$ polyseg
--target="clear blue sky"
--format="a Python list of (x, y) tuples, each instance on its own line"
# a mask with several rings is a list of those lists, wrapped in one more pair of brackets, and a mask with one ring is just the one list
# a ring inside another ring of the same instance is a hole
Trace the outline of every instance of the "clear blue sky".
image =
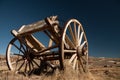
[(11, 30), (13, 29), (17, 29), (24, 24), (27, 24), (43, 19), (48, 16), (54, 15), (58, 15), (61, 21), (66, 21), (71, 18), (76, 18), (82, 23), (86, 33), (88, 39), (89, 47), (89, 52), (90, 56), (107, 57), (119, 57), (120, 59), (120, 1), (118, 0), (0, 0), (0, 52), (1, 54), (5, 54), (6, 49), (7, 45), (9, 42), (13, 37), (10, 33)]

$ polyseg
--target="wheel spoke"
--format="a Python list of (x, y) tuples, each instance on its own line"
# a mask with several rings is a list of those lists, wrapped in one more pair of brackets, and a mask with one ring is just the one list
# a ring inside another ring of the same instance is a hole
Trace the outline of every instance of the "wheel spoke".
[(69, 24), (68, 29), (70, 32), (73, 42), (75, 42), (75, 38), (71, 25), (70, 26)]
[(20, 59), (11, 63), (13, 65), (23, 60), (23, 58)]
[(80, 59), (77, 60), (78, 66), (78, 71), (81, 72), (81, 64), (79, 60)]
[(23, 62), (18, 69), (18, 71), (22, 68), (25, 63), (25, 61), (23, 61)]
[(73, 54), (69, 61), (70, 64), (76, 56), (78, 54)]
[(69, 45), (67, 44), (65, 40), (64, 41), (65, 46), (68, 50), (69, 49)]
[(76, 44), (74, 45), (77, 45), (77, 35), (76, 26), (76, 22), (74, 22), (74, 30), (75, 42)]
[(75, 69), (76, 68), (77, 56), (76, 56), (73, 62), (73, 69)]
[(40, 66), (35, 60), (32, 60), (39, 68)]
[(66, 49), (68, 50), (64, 50), (64, 52), (72, 53), (76, 53), (76, 50), (70, 50)]
[(84, 72), (85, 72), (84, 66), (82, 61), (81, 58), (77, 58), (79, 59), (79, 62)]
[(21, 47), (24, 51), (25, 53), (26, 50), (22, 44), (21, 43), (20, 49)]
[(23, 56), (21, 57), (25, 56), (19, 53), (15, 53), (12, 55)]
[[(78, 69), (78, 59), (76, 62), (76, 70), (79, 70)], [(78, 72), (79, 71), (77, 71), (77, 72)]]
[(24, 54), (24, 50), (23, 52), (17, 45), (13, 43), (13, 44), (18, 50)]
[(25, 62), (25, 69), (24, 70), (26, 74), (27, 71), (27, 64), (28, 64), (26, 60)]
[(75, 46), (68, 36), (66, 34), (65, 39), (67, 43), (68, 41), (68, 43), (70, 47), (75, 49)]
[(16, 64), (16, 61), (10, 63), (13, 65)]
[(84, 56), (80, 56), (81, 59), (86, 63), (87, 63), (87, 60), (82, 57)]
[(82, 39), (84, 32), (82, 32), (79, 39), (79, 46), (81, 44), (82, 40)]
[(29, 63), (31, 63), (33, 70), (34, 68), (34, 66), (32, 61)]
[(88, 41), (84, 41), (81, 45), (80, 47), (83, 48), (83, 47), (87, 42)]
[(79, 24), (78, 29), (77, 38), (79, 42), (80, 32), (80, 26)]
[(31, 62), (29, 62), (29, 71), (31, 71)]

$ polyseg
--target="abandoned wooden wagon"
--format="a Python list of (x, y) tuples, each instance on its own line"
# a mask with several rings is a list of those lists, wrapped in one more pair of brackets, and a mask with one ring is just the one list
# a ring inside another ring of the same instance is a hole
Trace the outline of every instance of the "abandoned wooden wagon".
[[(17, 30), (12, 30), (11, 32), (14, 37), (10, 42), (8, 45), (6, 52), (6, 58), (8, 66), (9, 69), (15, 71), (19, 72), (32, 73), (30, 72), (37, 68), (41, 68), (43, 69), (43, 67), (40, 66), (44, 64), (44, 69), (48, 70), (47, 69), (47, 67), (50, 67), (52, 69), (53, 69), (57, 66), (60, 70), (64, 70), (66, 66), (64, 64), (65, 60), (67, 60), (69, 64), (73, 67), (74, 70), (86, 72), (87, 71), (88, 63), (88, 42), (85, 33), (81, 24), (78, 20), (74, 19), (71, 19), (66, 22), (65, 25), (61, 25), (59, 21), (57, 16), (51, 16), (44, 19), (34, 23), (26, 25), (24, 25)], [(43, 39), (47, 38), (46, 39), (46, 40)], [(40, 36), (38, 35), (41, 34)], [(45, 45), (44, 43), (45, 41)], [(42, 41), (44, 42), (41, 42)]]

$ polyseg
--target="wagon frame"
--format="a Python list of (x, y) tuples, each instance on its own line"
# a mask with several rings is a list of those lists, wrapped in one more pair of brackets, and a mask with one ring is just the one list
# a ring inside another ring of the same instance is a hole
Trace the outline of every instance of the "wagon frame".
[[(18, 72), (24, 72), (28, 74), (29, 74), (36, 68), (38, 68), (43, 69), (43, 64), (45, 69), (47, 70), (47, 66), (48, 66), (52, 69), (56, 68), (58, 65), (60, 70), (64, 70), (66, 66), (65, 65), (65, 60), (67, 60), (69, 64), (73, 67), (74, 70), (81, 72), (87, 72), (88, 68), (88, 42), (85, 33), (81, 24), (78, 20), (74, 19), (71, 19), (67, 21), (63, 27), (61, 27), (57, 16), (52, 16), (45, 18), (45, 19), (28, 25), (24, 25), (18, 30), (12, 30), (11, 32), (14, 37), (10, 42), (8, 45), (6, 52), (6, 57), (7, 63), (9, 70), (15, 71)], [(42, 32), (49, 37), (49, 42), (47, 45), (47, 47), (40, 42), (33, 34), (38, 32)], [(42, 64), (42, 67), (41, 66)]]

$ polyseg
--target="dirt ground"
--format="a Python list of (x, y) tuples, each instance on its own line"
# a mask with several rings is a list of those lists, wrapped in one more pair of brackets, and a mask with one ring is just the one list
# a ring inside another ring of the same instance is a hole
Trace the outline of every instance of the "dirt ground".
[(13, 72), (8, 70), (6, 63), (5, 57), (4, 56), (0, 56), (0, 80), (120, 80), (120, 58), (110, 58), (98, 57), (100, 58), (93, 57), (89, 57), (89, 72), (85, 74), (76, 74), (76, 72), (75, 72), (70, 68), (72, 67), (67, 66), (66, 70), (63, 72), (64, 71), (59, 71), (57, 68), (56, 71), (54, 73), (50, 74), (40, 74), (42, 75), (33, 74), (30, 76), (25, 76), (21, 74), (17, 74)]

